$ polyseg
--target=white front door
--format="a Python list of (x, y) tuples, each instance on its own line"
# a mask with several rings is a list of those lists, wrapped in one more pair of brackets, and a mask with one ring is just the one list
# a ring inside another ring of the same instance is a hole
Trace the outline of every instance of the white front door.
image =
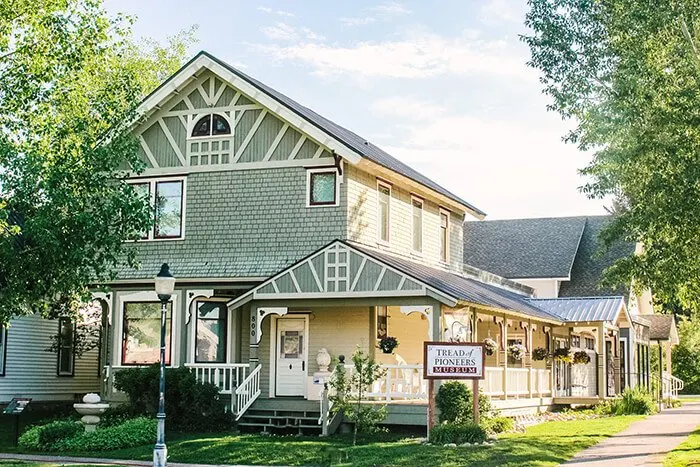
[(308, 340), (306, 334), (306, 317), (285, 318), (277, 319), (276, 393), (277, 396), (304, 396), (306, 392), (307, 368), (307, 354)]

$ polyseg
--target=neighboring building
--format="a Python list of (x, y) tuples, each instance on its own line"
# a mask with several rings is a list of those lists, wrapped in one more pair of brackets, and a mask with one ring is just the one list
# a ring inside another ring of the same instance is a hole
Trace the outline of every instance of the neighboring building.
[[(108, 294), (100, 294), (107, 317), (102, 355), (106, 356), (104, 396), (114, 400), (122, 396), (113, 389), (113, 375), (125, 368), (158, 362), (160, 305), (153, 289), (153, 277), (165, 261), (177, 278), (176, 290), (168, 307), (167, 364), (190, 367), (200, 380), (212, 382), (228, 397), (241, 427), (257, 429), (292, 428), (302, 431), (327, 431), (320, 405), (325, 356), (350, 356), (358, 346), (387, 367), (387, 375), (371, 389), (371, 397), (390, 406), (388, 423), (425, 424), (428, 393), (421, 369), (424, 340), (496, 340), (500, 349), (487, 358), (486, 378), (480, 384), (496, 405), (510, 412), (540, 410), (555, 404), (593, 402), (619, 390), (619, 379), (607, 373), (605, 345), (631, 324), (624, 302), (615, 300), (600, 321), (571, 321), (538, 301), (529, 301), (535, 290), (504, 277), (464, 268), (464, 219), (483, 219), (483, 212), (369, 142), (202, 51), (147, 98), (140, 107), (141, 119), (133, 126), (147, 170), (130, 180), (157, 207), (154, 224), (133, 247), (138, 251), (142, 269), (121, 269)], [(595, 374), (579, 394), (572, 390), (569, 380), (556, 379), (551, 363), (530, 358), (533, 349), (569, 345), (573, 327), (590, 328), (592, 342), (584, 341), (596, 357)], [(400, 345), (394, 355), (379, 354), (376, 341), (387, 334), (398, 338)], [(528, 352), (523, 360), (511, 359), (507, 348), (516, 342), (525, 345)]]

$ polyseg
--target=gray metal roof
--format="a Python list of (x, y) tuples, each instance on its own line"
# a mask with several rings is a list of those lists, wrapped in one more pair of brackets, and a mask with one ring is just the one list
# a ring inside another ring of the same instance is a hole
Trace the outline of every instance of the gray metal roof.
[(531, 304), (557, 317), (563, 321), (572, 322), (578, 322), (593, 321), (597, 322), (606, 321), (614, 322), (624, 306), (624, 298), (620, 296), (615, 297), (589, 297), (567, 298), (541, 299), (524, 299)]
[(274, 89), (255, 79), (204, 51), (202, 51), (192, 59), (194, 60), (201, 55), (205, 55), (222, 66), (276, 100), (311, 123), (340, 141), (367, 159), (398, 173), (427, 187), (456, 202), (468, 207), (475, 212), (481, 215), (485, 215), (485, 213), (424, 175), (415, 170), (355, 133), (329, 120)]
[(518, 312), (532, 317), (550, 320), (561, 321), (558, 317), (545, 310), (528, 303), (525, 296), (488, 284), (447, 271), (435, 268), (406, 259), (383, 253), (360, 246), (351, 242), (349, 245), (372, 257), (389, 265), (440, 291), (459, 300), (496, 308)]
[(586, 217), (565, 217), (559, 218), (518, 219), (472, 222), (464, 222), (464, 250), (463, 255), (464, 263), (510, 279), (541, 278), (567, 278), (570, 274), (586, 222)]

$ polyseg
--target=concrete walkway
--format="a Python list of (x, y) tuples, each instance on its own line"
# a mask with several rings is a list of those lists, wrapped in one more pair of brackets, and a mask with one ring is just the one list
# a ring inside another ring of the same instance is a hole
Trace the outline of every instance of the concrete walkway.
[[(117, 465), (122, 466), (149, 467), (153, 465), (152, 461), (147, 461), (125, 460), (96, 458), (63, 456), (33, 455), (4, 453), (0, 453), (0, 460), (17, 460), (25, 462), (36, 462), (54, 464), (87, 464), (94, 465), (105, 464), (111, 466)], [(257, 467), (255, 466), (236, 465), (196, 464), (191, 464), (168, 462), (168, 467)]]
[(625, 430), (579, 453), (569, 461), (561, 465), (584, 467), (622, 466), (628, 467), (649, 466), (662, 466), (664, 456), (684, 441), (700, 424), (700, 403), (687, 403), (683, 407), (665, 410), (661, 413), (634, 423)]

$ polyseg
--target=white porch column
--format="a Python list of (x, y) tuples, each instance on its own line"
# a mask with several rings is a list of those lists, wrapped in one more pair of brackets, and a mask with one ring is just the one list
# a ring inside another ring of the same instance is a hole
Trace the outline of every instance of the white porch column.
[(605, 344), (605, 323), (598, 324), (597, 331), (598, 337), (597, 354), (598, 387), (597, 389), (599, 398), (603, 398), (606, 397), (607, 391), (606, 392), (607, 384), (606, 359)]
[(503, 377), (503, 387), (504, 399), (508, 398), (508, 359), (507, 347), (508, 337), (508, 321), (504, 316), (502, 326), (502, 337), (501, 342), (503, 350), (503, 367), (504, 369), (502, 377)]

